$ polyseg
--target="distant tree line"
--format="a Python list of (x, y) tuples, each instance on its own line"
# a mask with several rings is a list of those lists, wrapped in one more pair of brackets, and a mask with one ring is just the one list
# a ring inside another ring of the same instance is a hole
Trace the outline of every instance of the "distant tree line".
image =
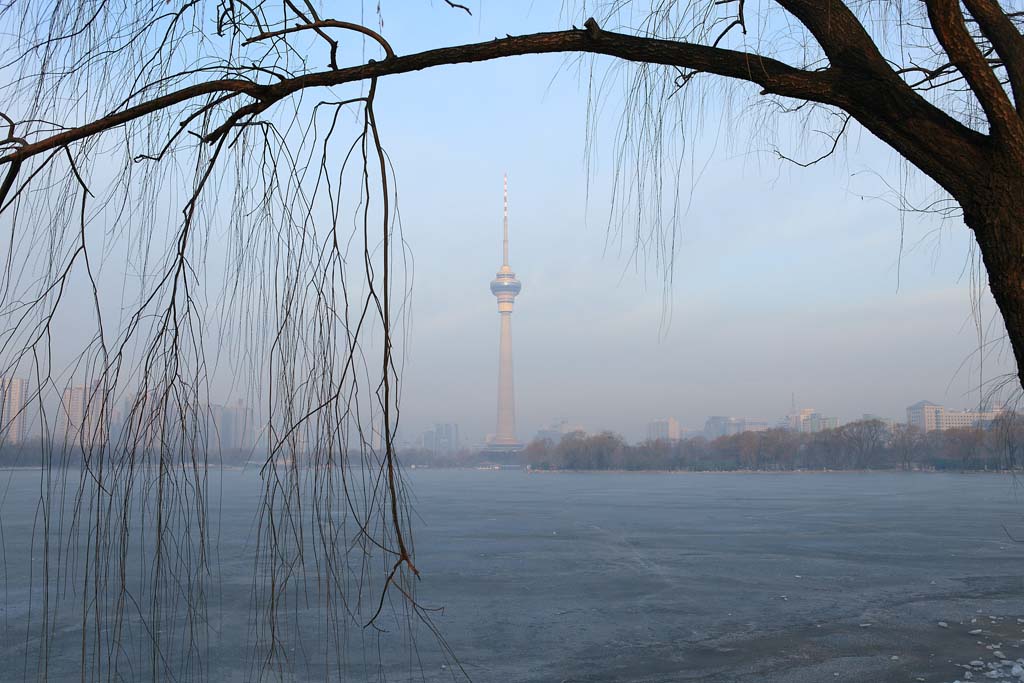
[(416, 447), (404, 447), (397, 450), (400, 463), (405, 466), (449, 468), (474, 467), (490, 461), (487, 456), (478, 450), (463, 448), (456, 451), (439, 451), (432, 449)]
[[(59, 443), (33, 438), (18, 444), (0, 442), (0, 468), (37, 467), (79, 467), (88, 459), (99, 457), (100, 450), (99, 446), (92, 447), (87, 454), (78, 443)], [(221, 449), (214, 447), (207, 449), (205, 457), (207, 464), (212, 467), (222, 466), (230, 467), (261, 466), (264, 460), (265, 452), (255, 452), (251, 449)], [(190, 458), (182, 462), (182, 451), (176, 451), (168, 460), (165, 454), (165, 464), (172, 466), (189, 466), (193, 464)], [(202, 456), (201, 447), (194, 452), (198, 456)], [(137, 454), (141, 454), (145, 450), (140, 447)], [(109, 447), (102, 452), (109, 454)]]
[(898, 424), (891, 427), (880, 420), (863, 420), (813, 434), (779, 429), (742, 433), (710, 440), (700, 437), (676, 441), (657, 440), (631, 445), (610, 431), (589, 436), (580, 431), (566, 435), (557, 443), (547, 440), (534, 440), (523, 452), (524, 461), (533, 469), (580, 470), (651, 470), (720, 471), (753, 470), (762, 471), (895, 469), (908, 470), (996, 471), (1020, 468), (1024, 451), (1024, 416), (1007, 415), (984, 427), (924, 432), (913, 426)]
[[(709, 440), (699, 436), (678, 441), (652, 440), (630, 445), (618, 434), (607, 431), (592, 435), (581, 432), (568, 433), (556, 443), (549, 439), (533, 440), (519, 456), (522, 463), (541, 470), (724, 471), (862, 470), (881, 469), (973, 471), (997, 471), (1024, 467), (1024, 415), (1008, 413), (983, 427), (924, 432), (907, 424), (888, 425), (880, 420), (862, 420), (812, 434), (780, 429), (742, 433)], [(84, 456), (77, 446), (46, 446), (38, 438), (19, 445), (0, 444), (0, 467), (30, 467), (80, 464)], [(413, 448), (400, 449), (399, 460), (404, 466), (435, 467), (474, 467), (494, 459), (470, 448), (449, 453)], [(210, 449), (210, 466), (250, 466), (263, 461), (250, 450)]]

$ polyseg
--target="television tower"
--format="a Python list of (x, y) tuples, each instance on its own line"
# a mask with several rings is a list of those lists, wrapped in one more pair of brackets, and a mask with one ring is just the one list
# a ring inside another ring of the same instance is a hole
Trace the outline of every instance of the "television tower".
[(490, 286), (491, 291), (497, 299), (500, 322), (497, 424), (495, 435), (488, 448), (495, 450), (512, 451), (520, 450), (523, 446), (516, 438), (511, 329), (511, 317), (515, 297), (521, 292), (521, 283), (516, 277), (509, 264), (508, 217), (508, 189), (507, 174), (504, 175), (503, 262)]

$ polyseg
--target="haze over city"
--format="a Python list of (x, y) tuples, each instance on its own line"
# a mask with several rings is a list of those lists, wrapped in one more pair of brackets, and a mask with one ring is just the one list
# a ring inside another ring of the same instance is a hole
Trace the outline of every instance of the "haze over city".
[[(436, 422), (458, 422), (466, 441), (479, 443), (494, 430), (498, 322), (488, 284), (501, 260), (501, 174), (509, 172), (511, 259), (523, 286), (513, 318), (519, 438), (527, 439), (550, 422), (564, 419), (592, 430), (610, 429), (637, 440), (651, 418), (673, 416), (686, 426), (700, 428), (709, 414), (748, 415), (774, 420), (790, 411), (791, 398), (847, 422), (869, 412), (901, 420), (907, 406), (923, 398), (961, 408), (978, 407), (980, 385), (1013, 370), (1006, 345), (990, 343), (1004, 333), (987, 293), (981, 297), (980, 336), (972, 310), (972, 279), (977, 277), (977, 258), (963, 224), (930, 214), (900, 213), (892, 187), (905, 187), (909, 200), (924, 203), (932, 191), (927, 182), (911, 177), (877, 141), (859, 130), (844, 143), (841, 155), (805, 170), (777, 158), (739, 112), (712, 102), (700, 137), (691, 140), (680, 182), (683, 208), (673, 266), (656, 263), (656, 244), (635, 245), (630, 226), (608, 229), (618, 107), (609, 105), (591, 145), (596, 160), (590, 180), (578, 170), (586, 152), (586, 80), (559, 56), (535, 56), (401, 76), (404, 91), (382, 92), (382, 124), (392, 130), (405, 238), (415, 261), (410, 342), (406, 353), (401, 438), (412, 439)], [(452, 42), (469, 42), (552, 24), (558, 9), (534, 3), (526, 17), (504, 6), (488, 6), (472, 27), (458, 26)], [(390, 27), (406, 41), (424, 40), (417, 23), (438, 20), (427, 10), (398, 18)], [(418, 182), (428, 176), (445, 179), (435, 186)], [(987, 344), (983, 366), (976, 351)]]
[[(868, 413), (900, 420), (911, 403), (928, 399), (956, 408), (977, 408), (990, 384), (1014, 369), (1001, 322), (979, 275), (978, 257), (964, 224), (932, 212), (900, 211), (935, 199), (935, 187), (900, 163), (875, 139), (854, 124), (834, 156), (806, 169), (779, 158), (776, 153), (828, 151), (828, 136), (804, 138), (783, 126), (775, 143), (741, 107), (716, 98), (706, 103), (703, 117), (679, 132), (678, 224), (636, 226), (611, 211), (623, 84), (597, 70), (603, 101), (588, 133), (588, 67), (562, 56), (536, 55), (394, 76), (395, 86), (380, 90), (377, 109), (393, 166), (410, 277), (409, 326), (397, 350), (402, 354), (400, 442), (412, 443), (435, 423), (458, 423), (464, 444), (481, 444), (495, 429), (498, 322), (488, 284), (501, 260), (502, 175), (510, 176), (511, 258), (523, 286), (513, 323), (518, 438), (524, 440), (561, 419), (591, 431), (612, 430), (631, 440), (643, 439), (650, 419), (672, 417), (697, 430), (709, 415), (750, 416), (774, 422), (797, 404), (849, 422)], [(430, 44), (439, 31), (453, 44), (548, 27), (560, 21), (558, 5), (533, 4), (526, 13), (507, 5), (486, 5), (468, 22), (455, 22), (427, 4), (384, 17), (395, 40), (409, 50)], [(68, 292), (73, 305), (60, 311), (53, 350), (59, 366), (79, 351), (75, 329), (89, 324), (91, 305), (87, 290)], [(209, 383), (212, 402), (260, 405), (222, 364)], [(98, 276), (115, 291), (133, 278), (112, 258)], [(667, 168), (665, 204), (670, 210), (675, 172)], [(215, 307), (225, 294), (212, 288), (210, 304)], [(208, 258), (217, 261), (219, 245), (212, 243)], [(619, 185), (618, 210), (627, 205)]]

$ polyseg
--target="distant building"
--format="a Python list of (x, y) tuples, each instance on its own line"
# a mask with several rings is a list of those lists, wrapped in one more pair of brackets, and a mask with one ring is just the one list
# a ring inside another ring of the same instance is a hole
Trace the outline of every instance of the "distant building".
[(986, 411), (976, 411), (966, 410), (962, 411), (944, 410), (942, 416), (942, 430), (959, 428), (976, 427), (987, 427), (1003, 413), (1003, 410), (1000, 408)]
[(434, 425), (435, 443), (435, 447), (439, 452), (452, 453), (457, 452), (461, 447), (458, 425), (453, 423), (439, 423)]
[(725, 436), (729, 436), (746, 432), (757, 432), (769, 430), (769, 423), (763, 419), (724, 416), (711, 416), (705, 421), (704, 435), (709, 441)]
[(816, 433), (830, 429), (834, 429), (838, 427), (838, 418), (834, 417), (824, 416), (813, 408), (805, 408), (793, 412), (785, 417), (785, 423), (787, 427), (790, 431), (802, 433)]
[(924, 432), (981, 426), (986, 426), (1001, 415), (1005, 411), (1001, 408), (980, 411), (968, 410), (957, 411), (947, 409), (942, 405), (933, 403), (929, 401), (921, 401), (907, 407), (907, 423), (917, 427)]
[(929, 401), (920, 401), (907, 408), (907, 424), (918, 427), (923, 432), (927, 432), (942, 429), (942, 414), (944, 411), (944, 407)]
[(825, 416), (818, 413), (813, 413), (810, 418), (809, 422), (810, 432), (815, 433), (838, 428), (839, 424), (838, 418), (836, 417)]
[(890, 418), (886, 418), (875, 414), (865, 413), (862, 417), (862, 421), (877, 421), (882, 423), (888, 431), (892, 432), (895, 426), (896, 421)]
[[(383, 449), (385, 436), (384, 431), (383, 424), (379, 423), (375, 420), (372, 425), (371, 430), (370, 447), (376, 451), (380, 451)], [(394, 435), (392, 435), (392, 443), (396, 442)]]
[(547, 427), (537, 431), (534, 440), (548, 440), (555, 444), (559, 443), (564, 436), (571, 433), (580, 432), (586, 432), (581, 425), (569, 423), (566, 419), (553, 423)]
[(791, 431), (800, 432), (802, 433), (811, 431), (810, 425), (811, 417), (817, 412), (812, 408), (807, 408), (795, 411), (786, 416), (786, 423)]
[(649, 422), (647, 426), (647, 439), (650, 441), (679, 441), (681, 434), (680, 426), (677, 420), (671, 418), (657, 419)]
[(96, 381), (91, 384), (71, 386), (64, 390), (58, 415), (57, 438), (62, 440), (67, 445), (77, 445), (87, 448), (95, 447), (105, 440), (107, 435), (105, 421), (110, 417), (103, 412), (107, 402), (101, 382)]
[(705, 422), (704, 435), (708, 440), (712, 440), (739, 432), (735, 426), (739, 418), (724, 416), (709, 416)]
[(123, 409), (124, 419), (121, 426), (123, 437), (130, 437), (131, 446), (153, 451), (169, 440), (166, 433), (173, 421), (167, 413), (166, 399), (157, 388), (149, 388), (126, 400)]
[(26, 441), (28, 432), (28, 418), (27, 414), (28, 394), (28, 381), (24, 379), (11, 377), (0, 377), (0, 443), (20, 444)]
[(243, 400), (239, 399), (233, 403), (225, 405), (211, 405), (211, 411), (221, 450), (231, 450), (250, 449), (255, 446), (254, 429), (254, 422), (252, 411)]
[(420, 447), (437, 455), (457, 453), (461, 446), (458, 425), (453, 423), (436, 423), (433, 428), (424, 432), (421, 436)]
[(683, 440), (703, 435), (703, 429), (696, 429), (684, 427), (681, 426), (679, 430), (679, 436), (680, 440)]

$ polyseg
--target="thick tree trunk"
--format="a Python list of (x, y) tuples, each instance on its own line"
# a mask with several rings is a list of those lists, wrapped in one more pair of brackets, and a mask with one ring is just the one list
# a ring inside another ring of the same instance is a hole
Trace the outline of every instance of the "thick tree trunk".
[(975, 234), (987, 272), (990, 290), (1003, 318), (1016, 361), (1018, 378), (1024, 388), (1024, 163), (1008, 154), (992, 163), (983, 186), (971, 188), (967, 197), (961, 199), (965, 221)]

